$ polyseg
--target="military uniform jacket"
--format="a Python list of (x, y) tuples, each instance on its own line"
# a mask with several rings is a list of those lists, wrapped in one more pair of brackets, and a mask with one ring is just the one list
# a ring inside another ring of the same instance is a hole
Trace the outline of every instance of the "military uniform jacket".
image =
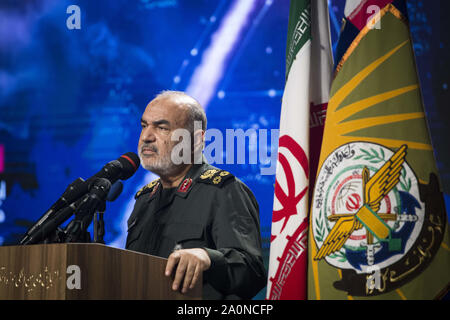
[(136, 201), (134, 209), (128, 220), (128, 234), (126, 248), (166, 258), (176, 249), (205, 248), (211, 260), (211, 267), (203, 273), (203, 299), (231, 299), (235, 298), (250, 299), (266, 285), (266, 272), (263, 265), (259, 224), (259, 209), (257, 201), (248, 187), (230, 173), (216, 168), (206, 163), (192, 167), (178, 188), (164, 190), (158, 179), (147, 185), (136, 194)]

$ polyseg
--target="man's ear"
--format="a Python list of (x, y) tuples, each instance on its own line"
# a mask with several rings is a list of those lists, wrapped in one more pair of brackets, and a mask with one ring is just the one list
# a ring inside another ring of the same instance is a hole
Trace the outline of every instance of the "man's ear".
[(204, 147), (205, 135), (205, 131), (204, 131), (200, 129), (195, 131), (194, 132), (193, 143), (194, 151), (198, 148), (200, 148), (202, 151)]
[(197, 164), (201, 164), (202, 162), (202, 152), (204, 148), (205, 136), (205, 131), (200, 129), (194, 131), (193, 138), (193, 151), (194, 163)]

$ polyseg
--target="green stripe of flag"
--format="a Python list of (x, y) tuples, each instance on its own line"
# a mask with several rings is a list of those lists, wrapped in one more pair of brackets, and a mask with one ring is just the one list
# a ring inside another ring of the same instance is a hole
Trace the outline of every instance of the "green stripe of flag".
[(286, 54), (286, 80), (287, 78), (292, 64), (297, 54), (307, 41), (311, 39), (311, 5), (310, 0), (292, 0), (290, 4), (287, 45)]

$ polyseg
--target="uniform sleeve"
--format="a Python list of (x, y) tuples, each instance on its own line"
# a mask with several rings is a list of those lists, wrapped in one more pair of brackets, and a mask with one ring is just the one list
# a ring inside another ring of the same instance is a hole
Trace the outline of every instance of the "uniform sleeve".
[(241, 181), (235, 180), (217, 190), (214, 203), (214, 210), (211, 233), (216, 249), (205, 248), (211, 260), (211, 266), (204, 274), (205, 279), (217, 290), (226, 295), (236, 295), (243, 299), (250, 299), (266, 285), (266, 271), (263, 264), (259, 223), (259, 207), (251, 191)]

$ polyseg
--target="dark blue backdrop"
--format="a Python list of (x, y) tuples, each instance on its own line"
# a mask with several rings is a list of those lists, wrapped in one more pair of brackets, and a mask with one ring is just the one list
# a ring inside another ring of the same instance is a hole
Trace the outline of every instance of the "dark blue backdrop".
[[(1, 0), (0, 5), (0, 244), (14, 244), (32, 222), (39, 218), (61, 194), (68, 184), (78, 177), (88, 178), (111, 160), (128, 151), (136, 151), (140, 128), (139, 121), (146, 104), (162, 89), (187, 90), (203, 103), (207, 111), (208, 127), (218, 129), (225, 133), (226, 129), (267, 129), (278, 128), (285, 69), (285, 55), (289, 2), (284, 0), (158, 0), (78, 0), (31, 0), (25, 1)], [(447, 195), (450, 189), (449, 158), (445, 138), (448, 133), (448, 63), (449, 39), (445, 36), (449, 22), (441, 18), (448, 9), (448, 1), (409, 1), (408, 8), (422, 89), (440, 173)], [(269, 248), (274, 175), (260, 175), (260, 164), (232, 164), (220, 166), (234, 173), (252, 189), (260, 205), (261, 225), (266, 262)], [(140, 168), (135, 175), (124, 183), (124, 191), (118, 200), (107, 205), (106, 219), (106, 243), (123, 248), (126, 235), (125, 222), (133, 206), (135, 191), (155, 177)], [(332, 42), (336, 44), (345, 1), (332, 0), (330, 9)], [(68, 30), (66, 22), (70, 15), (65, 10), (74, 3), (81, 9), (81, 29)], [(252, 143), (247, 143), (247, 149), (253, 148)]]

